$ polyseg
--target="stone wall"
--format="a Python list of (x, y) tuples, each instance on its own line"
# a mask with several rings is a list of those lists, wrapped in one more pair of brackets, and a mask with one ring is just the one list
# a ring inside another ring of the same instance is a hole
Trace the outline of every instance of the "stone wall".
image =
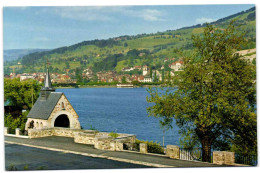
[(95, 141), (94, 143), (94, 147), (97, 149), (105, 150), (116, 151), (123, 151), (123, 142), (119, 142), (114, 139), (115, 138), (109, 137), (98, 137), (100, 138), (95, 138), (94, 141)]
[(53, 129), (53, 136), (57, 136), (70, 137), (74, 137), (75, 135), (75, 133), (81, 132), (85, 131), (82, 129), (78, 129), (62, 128), (58, 128), (56, 127), (51, 129)]
[(31, 138), (38, 138), (50, 136), (53, 136), (53, 129), (28, 129), (28, 137)]
[(166, 151), (166, 155), (171, 158), (178, 159), (180, 159), (180, 150), (179, 146), (173, 145), (167, 145)]
[(94, 139), (96, 140), (95, 141), (94, 146), (96, 149), (107, 150), (115, 150), (115, 145), (112, 137), (98, 137)]
[(128, 143), (132, 144), (135, 143), (136, 137), (135, 135), (123, 134), (118, 134), (120, 135), (116, 138), (109, 136), (109, 133), (105, 132), (98, 132), (94, 130), (73, 129), (67, 128), (51, 128), (47, 129), (30, 129), (28, 130), (28, 134), (29, 138), (38, 138), (50, 136), (58, 136), (69, 137), (74, 138), (74, 142), (77, 143), (93, 145), (96, 149), (107, 150), (118, 151), (122, 151), (123, 149), (123, 145), (124, 143)]
[(123, 151), (123, 144), (126, 143), (135, 143), (136, 137), (137, 136), (133, 135), (119, 133), (117, 138), (114, 138), (108, 135), (110, 134), (106, 132), (100, 132), (98, 133), (97, 133), (94, 139), (94, 147), (97, 149), (105, 150), (118, 151)]
[(116, 141), (116, 151), (123, 151), (123, 143), (119, 142)]
[(86, 132), (90, 133), (92, 131), (93, 133), (96, 131), (89, 130), (77, 129), (64, 128), (60, 128), (54, 127), (56, 128), (40, 129), (28, 129), (28, 134), (29, 138), (39, 138), (49, 136), (55, 136), (72, 137), (72, 138), (74, 137), (76, 133), (83, 132), (87, 133)]
[(89, 144), (94, 145), (95, 143), (95, 138), (96, 132), (94, 131), (83, 131), (85, 132), (80, 132), (74, 133), (74, 142), (76, 143)]
[(126, 134), (119, 134), (119, 136), (115, 139), (117, 142), (130, 143), (135, 143), (136, 139), (136, 135)]
[(213, 164), (226, 165), (234, 165), (235, 163), (235, 154), (234, 152), (220, 151), (214, 151), (213, 154)]

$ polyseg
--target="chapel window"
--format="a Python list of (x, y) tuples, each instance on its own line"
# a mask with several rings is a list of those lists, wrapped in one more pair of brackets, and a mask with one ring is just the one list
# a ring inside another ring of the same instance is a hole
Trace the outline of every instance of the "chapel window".
[(63, 101), (61, 105), (62, 110), (65, 110), (65, 107)]

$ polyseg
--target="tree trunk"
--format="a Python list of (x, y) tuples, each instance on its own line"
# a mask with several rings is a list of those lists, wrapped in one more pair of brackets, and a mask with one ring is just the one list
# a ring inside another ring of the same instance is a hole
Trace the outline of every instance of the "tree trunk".
[(208, 136), (206, 136), (201, 140), (202, 144), (202, 161), (207, 162), (211, 162), (211, 141)]

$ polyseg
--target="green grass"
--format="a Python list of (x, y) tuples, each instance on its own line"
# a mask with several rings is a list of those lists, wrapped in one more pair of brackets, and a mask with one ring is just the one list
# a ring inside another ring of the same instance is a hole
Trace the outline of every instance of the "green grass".
[(128, 60), (123, 60), (119, 62), (118, 62), (116, 67), (115, 68), (116, 71), (119, 72), (126, 66), (124, 65), (127, 61)]

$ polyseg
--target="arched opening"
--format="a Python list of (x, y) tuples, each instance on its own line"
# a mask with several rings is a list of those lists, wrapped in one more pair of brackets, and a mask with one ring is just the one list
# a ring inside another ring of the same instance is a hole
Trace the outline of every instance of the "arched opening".
[(41, 121), (40, 125), (40, 129), (44, 128), (43, 127), (43, 123)]
[(29, 127), (27, 128), (32, 129), (34, 128), (34, 121), (32, 120), (31, 122), (30, 120)]
[(62, 127), (69, 128), (70, 126), (69, 118), (68, 117), (66, 114), (61, 114), (63, 115), (60, 115), (56, 118), (54, 123), (54, 127)]

